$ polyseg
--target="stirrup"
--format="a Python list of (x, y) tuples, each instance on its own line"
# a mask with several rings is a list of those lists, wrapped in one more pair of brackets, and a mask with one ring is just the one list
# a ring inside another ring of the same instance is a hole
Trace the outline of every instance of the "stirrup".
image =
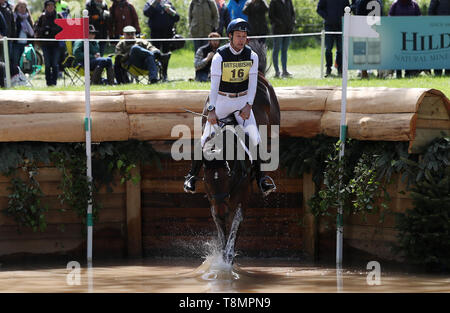
[[(196, 176), (189, 174), (185, 176), (185, 180), (183, 188), (186, 193), (190, 193), (194, 194), (196, 192), (195, 189), (195, 181), (197, 180)], [(191, 184), (191, 186), (194, 188), (192, 189), (186, 187), (188, 187), (188, 183), (192, 181), (192, 180), (194, 181)]]
[[(275, 191), (276, 191), (276, 186), (273, 180), (270, 176), (264, 176), (259, 180), (258, 184), (263, 195), (265, 197), (271, 193)], [(262, 182), (263, 182), (267, 179), (270, 181), (269, 186), (271, 183), (272, 187), (265, 191), (263, 190), (262, 186)]]

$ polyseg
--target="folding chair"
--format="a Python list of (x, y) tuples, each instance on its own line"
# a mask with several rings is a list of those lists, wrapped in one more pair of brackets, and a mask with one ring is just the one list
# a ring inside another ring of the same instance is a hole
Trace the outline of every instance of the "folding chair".
[[(122, 66), (127, 72), (131, 78), (131, 80), (133, 80), (137, 83), (144, 84), (148, 84), (149, 82), (149, 71), (145, 69), (139, 68), (133, 65), (128, 65), (130, 66), (126, 67), (125, 68), (123, 64)], [(170, 56), (170, 52), (167, 54), (161, 54), (161, 56), (154, 59), (156, 63), (158, 76), (158, 81), (162, 79), (163, 75), (162, 73), (163, 69), (162, 61), (163, 62), (165, 62)]]
[(66, 50), (67, 55), (62, 63), (63, 70), (64, 86), (66, 86), (66, 77), (69, 81), (69, 84), (75, 86), (79, 84), (84, 86), (84, 69), (81, 64), (76, 62), (75, 57), (73, 54), (73, 41), (66, 41)]
[(31, 80), (38, 74), (39, 74), (42, 69), (42, 65), (40, 64), (39, 63), (38, 55), (35, 49), (32, 44), (30, 44), (26, 46), (25, 47), (19, 62), (19, 67), (24, 74), (29, 74), (26, 78), (27, 82), (32, 86), (32, 84)]

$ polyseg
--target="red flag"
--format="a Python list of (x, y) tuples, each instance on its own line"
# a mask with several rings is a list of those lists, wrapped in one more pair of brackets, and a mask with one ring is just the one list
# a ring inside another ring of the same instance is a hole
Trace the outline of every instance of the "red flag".
[(89, 30), (89, 18), (69, 18), (65, 19), (54, 19), (55, 23), (63, 28), (55, 37), (55, 39), (83, 39), (88, 38)]

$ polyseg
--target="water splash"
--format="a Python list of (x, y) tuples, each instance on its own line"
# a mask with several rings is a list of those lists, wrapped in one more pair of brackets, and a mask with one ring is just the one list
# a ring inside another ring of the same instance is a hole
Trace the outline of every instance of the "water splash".
[(235, 256), (235, 252), (234, 250), (236, 237), (239, 225), (242, 221), (243, 220), (241, 207), (239, 206), (236, 211), (235, 216), (234, 216), (228, 240), (225, 248), (225, 252), (226, 262), (228, 263), (232, 263)]

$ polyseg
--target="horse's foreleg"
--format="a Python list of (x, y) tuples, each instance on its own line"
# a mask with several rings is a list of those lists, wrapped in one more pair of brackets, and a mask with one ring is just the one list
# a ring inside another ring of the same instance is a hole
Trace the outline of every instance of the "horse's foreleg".
[(228, 239), (225, 247), (224, 256), (224, 261), (231, 264), (234, 258), (235, 252), (234, 250), (235, 246), (236, 239), (239, 226), (243, 219), (241, 205), (239, 204), (238, 206), (231, 225), (231, 230), (230, 228)]
[(218, 211), (215, 206), (211, 206), (211, 214), (216, 225), (216, 227), (218, 231), (218, 237), (220, 248), (222, 251), (224, 250), (226, 245), (225, 232), (225, 222), (226, 220), (224, 216), (220, 216)]

